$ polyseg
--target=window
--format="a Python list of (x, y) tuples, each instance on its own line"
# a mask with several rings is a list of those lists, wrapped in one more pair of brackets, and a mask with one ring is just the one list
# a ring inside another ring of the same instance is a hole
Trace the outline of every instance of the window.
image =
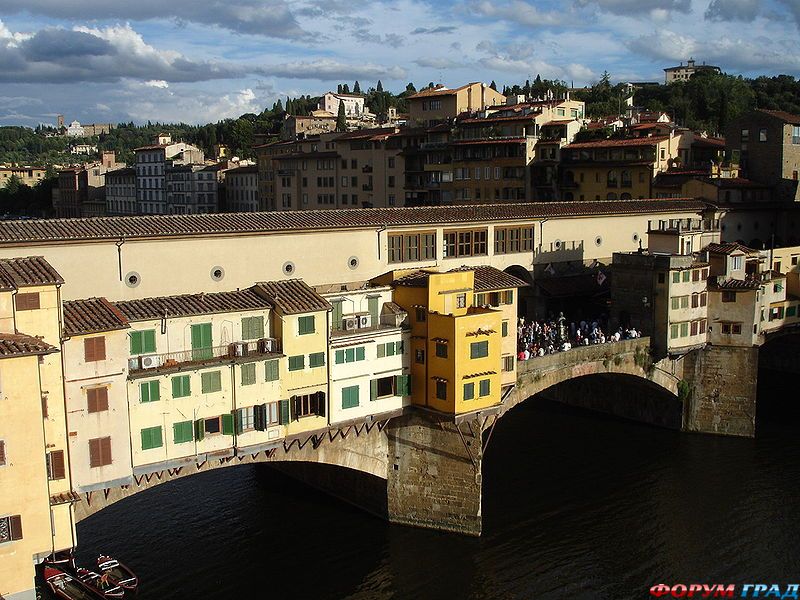
[(254, 385), (256, 382), (256, 363), (249, 363), (241, 365), (241, 385), (243, 386)]
[(471, 230), (444, 231), (445, 247), (445, 257), (450, 258), (466, 256), (478, 256), (487, 254), (487, 229)]
[(173, 435), (174, 443), (177, 444), (189, 442), (194, 439), (194, 430), (192, 421), (184, 421), (173, 424)]
[(291, 371), (301, 370), (305, 368), (305, 359), (304, 355), (299, 355), (297, 356), (292, 356), (288, 358), (288, 370)]
[(190, 384), (190, 375), (183, 375), (181, 376), (175, 376), (171, 378), (172, 392), (172, 398), (188, 397), (191, 393)]
[(437, 342), (435, 346), (435, 353), (437, 357), (442, 358), (448, 358), (448, 349), (447, 344), (443, 343)]
[(459, 308), (466, 308), (466, 294), (457, 294), (456, 297), (456, 307)]
[(488, 339), (487, 341), (476, 342), (470, 343), (470, 358), (472, 359), (488, 357), (489, 353), (489, 344)]
[(680, 272), (676, 272), (678, 271), (672, 273), (672, 282), (675, 283), (679, 283), (680, 281)]
[(221, 391), (222, 388), (221, 383), (221, 371), (212, 371), (212, 372), (201, 373), (201, 389), (202, 393), (212, 393)]
[(514, 361), (515, 357), (511, 355), (502, 358), (502, 370), (505, 372), (510, 372), (514, 370)]
[(691, 271), (682, 271), (682, 282), (686, 283), (690, 281), (691, 275)]
[(682, 322), (684, 323), (680, 323), (680, 337), (687, 337), (689, 332), (689, 323), (687, 322)]
[(733, 323), (731, 326), (731, 330), (732, 334), (736, 335), (740, 335), (741, 333), (741, 323)]
[[(246, 407), (236, 411), (235, 416), (235, 428), (237, 433), (241, 433), (247, 431), (252, 431), (256, 429), (256, 408), (261, 412), (261, 407)], [(259, 428), (261, 425), (261, 417), (259, 417)], [(263, 431), (263, 428), (258, 429)]]
[(479, 394), (481, 397), (490, 396), (490, 379), (484, 379), (479, 382)]
[(297, 396), (292, 396), (291, 402), (294, 419), (310, 416), (324, 416), (325, 412), (325, 394), (322, 392), (314, 392), (314, 393)]
[(736, 293), (731, 291), (723, 291), (721, 297), (722, 295), (722, 302), (736, 302)]
[(102, 437), (104, 438), (89, 439), (89, 445), (90, 467), (99, 467), (112, 464), (111, 443), (111, 437)]
[(767, 140), (767, 130), (766, 128), (762, 128), (760, 129), (759, 130), (759, 142), (766, 142)]
[(502, 337), (508, 337), (509, 331), (509, 322), (507, 321), (503, 321), (501, 326), (502, 330)]
[(242, 339), (245, 340), (259, 339), (264, 337), (264, 316), (256, 316), (254, 317), (248, 317), (242, 318)]
[(147, 450), (162, 447), (163, 443), (161, 426), (145, 428), (141, 429), (141, 444), (142, 450)]
[(795, 145), (800, 145), (800, 126), (793, 126), (792, 131), (792, 144)]
[(313, 368), (317, 367), (321, 367), (325, 365), (325, 355), (324, 351), (319, 353), (313, 353), (309, 355), (309, 367)]
[(502, 254), (526, 252), (532, 251), (533, 247), (533, 229), (529, 227), (522, 227), (520, 228), (495, 228), (495, 239), (494, 248), (495, 254)]
[(342, 409), (346, 409), (353, 408), (359, 406), (359, 386), (350, 386), (342, 389)]
[[(402, 340), (397, 342), (390, 342), (383, 344), (378, 344), (377, 349), (377, 358), (381, 358), (389, 356), (400, 355), (404, 353), (404, 346)], [(360, 360), (364, 359), (357, 356), (356, 359)]]
[(35, 310), (40, 308), (40, 297), (38, 292), (36, 293), (17, 293), (15, 298), (16, 311)]
[(6, 455), (5, 442), (2, 440), (0, 440), (0, 466), (2, 466), (6, 465)]
[(735, 257), (731, 257), (731, 268), (734, 270), (738, 270), (742, 269), (743, 263), (743, 257), (741, 256), (733, 256)]
[(84, 339), (84, 350), (85, 362), (93, 362), (105, 360), (106, 356), (105, 345), (105, 338), (101, 336)]
[(87, 402), (87, 413), (94, 413), (108, 411), (109, 406), (108, 403), (108, 388), (104, 386), (103, 387), (89, 388), (86, 390)]
[(465, 401), (474, 399), (474, 383), (466, 383), (463, 387), (463, 398)]
[(426, 309), (423, 307), (416, 307), (415, 312), (415, 317), (417, 322), (425, 322), (426, 320)]
[(421, 349), (417, 349), (415, 352), (415, 362), (419, 364), (424, 364), (425, 362), (425, 351)]
[(61, 480), (66, 478), (65, 469), (64, 450), (56, 450), (47, 453), (46, 458), (47, 475), (49, 480)]
[(279, 379), (279, 364), (278, 360), (272, 360), (265, 363), (265, 379), (267, 382), (276, 381)]
[(435, 392), (436, 390), (436, 398), (440, 400), (447, 400), (447, 383), (443, 381), (436, 381)]
[(395, 396), (395, 377), (390, 376), (373, 380), (370, 382), (371, 388), (371, 400), (373, 400)]
[(315, 318), (312, 314), (312, 316), (303, 316), (298, 318), (299, 335), (303, 335), (312, 334), (315, 332)]
[(435, 259), (435, 250), (436, 236), (435, 232), (421, 232), (419, 233), (411, 233), (392, 235), (388, 235), (388, 263), (413, 262)]
[(129, 340), (130, 344), (130, 354), (133, 356), (143, 354), (156, 353), (155, 330), (147, 330), (145, 331), (131, 331)]
[(212, 327), (210, 323), (191, 325), (191, 336), (192, 360), (206, 360), (212, 358), (213, 353), (212, 349), (213, 345), (212, 332)]
[(670, 327), (670, 338), (673, 339), (677, 339), (679, 334), (679, 325), (677, 324), (671, 324)]
[(23, 539), (21, 515), (14, 515), (12, 516), (0, 517), (0, 543), (4, 543)]

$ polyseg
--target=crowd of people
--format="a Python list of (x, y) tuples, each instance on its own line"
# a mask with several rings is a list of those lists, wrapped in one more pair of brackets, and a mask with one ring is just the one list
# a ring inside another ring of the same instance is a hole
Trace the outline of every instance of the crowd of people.
[(561, 312), (558, 317), (545, 320), (535, 320), (527, 323), (524, 318), (520, 318), (518, 328), (518, 360), (523, 360), (569, 350), (576, 346), (585, 346), (617, 342), (624, 339), (633, 339), (641, 337), (641, 332), (632, 327), (628, 328), (618, 328), (614, 333), (607, 333), (607, 321), (601, 317), (592, 319), (568, 322)]

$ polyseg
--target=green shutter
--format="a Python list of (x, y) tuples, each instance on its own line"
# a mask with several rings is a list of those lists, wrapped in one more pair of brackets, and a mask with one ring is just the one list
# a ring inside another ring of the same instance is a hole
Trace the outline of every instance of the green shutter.
[(386, 345), (384, 344), (378, 344), (377, 349), (377, 358), (382, 358), (386, 356)]
[(272, 360), (266, 362), (265, 370), (266, 376), (266, 381), (277, 381), (279, 378), (279, 365), (278, 360)]
[(279, 400), (279, 424), (284, 425), (288, 424), (290, 420), (290, 413), (289, 400)]
[(343, 364), (345, 360), (345, 354), (344, 350), (336, 350), (335, 353), (335, 363), (338, 364)]
[(319, 416), (324, 417), (326, 413), (326, 394), (321, 391), (316, 392), (317, 400), (317, 409), (316, 414)]
[(242, 339), (245, 340), (259, 339), (264, 337), (264, 316), (256, 316), (254, 317), (248, 317), (242, 318)]
[(395, 395), (401, 397), (405, 397), (410, 395), (410, 376), (404, 375), (395, 376)]
[(485, 379), (480, 381), (479, 386), (480, 392), (480, 396), (482, 397), (490, 395), (490, 379)]
[(213, 344), (212, 337), (212, 330), (210, 322), (206, 324), (191, 325), (192, 356), (193, 360), (206, 360), (211, 358), (213, 354), (212, 349)]
[(331, 303), (333, 308), (332, 315), (332, 328), (334, 331), (338, 331), (342, 329), (343, 311), (343, 300), (333, 300)]
[(404, 353), (404, 342), (402, 341), (398, 341), (400, 342), (396, 342), (396, 354), (400, 355)]
[(320, 367), (325, 365), (325, 354), (322, 352), (318, 353), (313, 353), (309, 355), (309, 366), (313, 368), (316, 367)]
[(143, 332), (142, 333), (142, 347), (144, 353), (155, 353), (156, 349), (155, 330), (148, 330)]
[(509, 333), (509, 325), (508, 321), (503, 321), (502, 324), (502, 337), (507, 337)]
[(315, 332), (315, 318), (312, 314), (312, 316), (307, 316), (299, 317), (298, 319), (299, 335), (311, 334)]
[(162, 428), (159, 426), (155, 427), (145, 428), (141, 430), (141, 436), (142, 450), (152, 449), (161, 447), (163, 445)]
[(181, 376), (175, 376), (171, 379), (172, 389), (172, 394), (173, 398), (185, 397), (190, 395), (190, 379), (188, 375)]
[(149, 383), (140, 383), (140, 401), (143, 403), (150, 402), (150, 388)]
[(173, 425), (174, 437), (174, 443), (178, 444), (192, 441), (193, 437), (193, 421), (177, 422)]
[(142, 344), (142, 336), (141, 332), (135, 331), (130, 333), (130, 355), (138, 355), (143, 353)]
[(293, 356), (289, 357), (288, 362), (288, 367), (289, 371), (293, 371), (300, 370), (304, 369), (305, 359), (304, 355), (300, 355), (298, 356)]
[(213, 372), (201, 373), (201, 389), (202, 393), (212, 393), (221, 391), (221, 371), (211, 371)]
[(265, 403), (261, 405), (257, 405), (253, 407), (254, 411), (254, 428), (258, 431), (264, 431), (266, 428), (266, 419), (267, 421), (266, 412), (267, 407)]
[(249, 363), (241, 365), (241, 382), (242, 386), (252, 385), (256, 383), (256, 363)]
[(370, 383), (370, 400), (374, 401), (375, 400), (377, 399), (377, 380), (371, 380)]
[(350, 363), (355, 361), (355, 351), (353, 348), (349, 348), (345, 350), (345, 362)]
[[(342, 408), (347, 409), (357, 407), (359, 404), (359, 386), (351, 386), (342, 389)], [(324, 403), (324, 397), (319, 400)]]
[(385, 344), (386, 348), (386, 356), (394, 356), (395, 352), (395, 348), (394, 343), (390, 343)]
[(371, 318), (371, 326), (376, 328), (379, 324), (379, 298), (368, 298), (368, 310), (370, 314)]
[(470, 348), (470, 356), (472, 359), (481, 358), (488, 356), (488, 341), (482, 341), (480, 342), (475, 342), (471, 343)]
[(222, 417), (222, 433), (225, 435), (234, 435), (235, 428), (234, 425), (234, 418), (233, 414), (223, 414)]
[(361, 361), (365, 360), (365, 348), (363, 347), (357, 347), (355, 350), (355, 357), (356, 361)]
[(238, 409), (233, 413), (234, 419), (234, 424), (235, 430), (237, 434), (241, 434), (243, 430), (243, 416), (245, 409)]
[(474, 398), (474, 383), (466, 383), (463, 388), (464, 392), (463, 393), (464, 400), (470, 400)]
[(205, 431), (204, 419), (199, 419), (194, 422), (195, 430), (195, 438), (198, 442), (204, 439)]

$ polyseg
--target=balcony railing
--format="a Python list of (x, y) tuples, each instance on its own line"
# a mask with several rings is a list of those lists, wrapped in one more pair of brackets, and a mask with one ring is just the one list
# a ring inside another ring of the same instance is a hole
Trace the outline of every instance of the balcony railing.
[(193, 363), (202, 363), (211, 361), (232, 360), (248, 357), (275, 354), (279, 354), (282, 350), (280, 340), (273, 338), (264, 338), (257, 340), (243, 341), (212, 347), (191, 349), (177, 352), (154, 354), (146, 354), (129, 358), (128, 364), (130, 373), (134, 373), (189, 365)]

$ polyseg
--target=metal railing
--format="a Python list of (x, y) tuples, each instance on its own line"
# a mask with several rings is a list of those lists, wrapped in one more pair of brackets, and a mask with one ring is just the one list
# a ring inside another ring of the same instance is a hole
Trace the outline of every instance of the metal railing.
[(197, 348), (169, 353), (147, 354), (131, 357), (128, 364), (131, 373), (162, 368), (169, 368), (187, 364), (226, 359), (234, 359), (257, 355), (267, 355), (281, 352), (281, 341), (275, 338), (263, 338), (257, 340), (243, 341), (205, 348)]

